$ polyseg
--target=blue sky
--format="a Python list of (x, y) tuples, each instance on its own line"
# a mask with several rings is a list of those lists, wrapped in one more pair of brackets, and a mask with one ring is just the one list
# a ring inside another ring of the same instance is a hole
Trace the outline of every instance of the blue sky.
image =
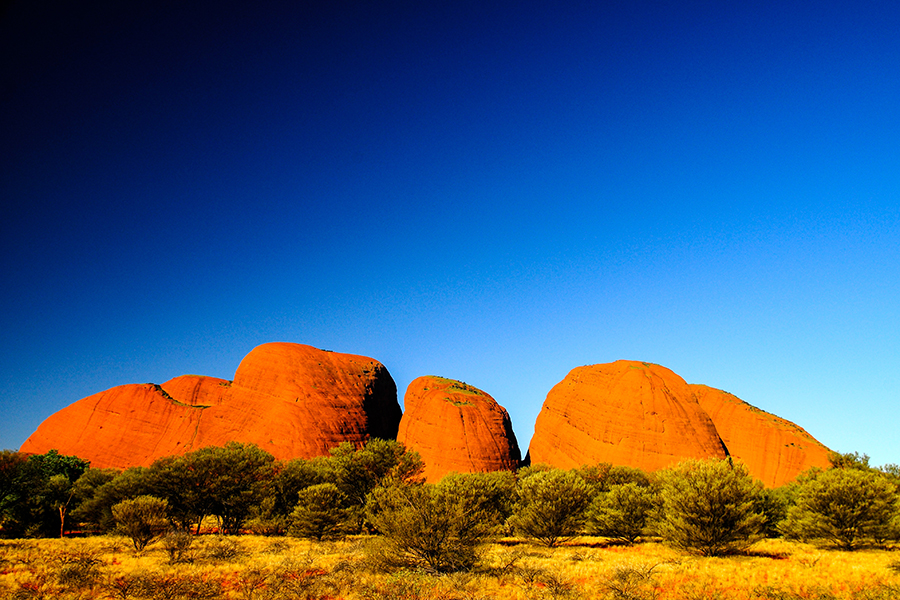
[(322, 3), (154, 2), (20, 2), (0, 17), (0, 193), (5, 211), (0, 223), (0, 387), (0, 448), (17, 448), (47, 415), (87, 395), (125, 383), (157, 382), (188, 372), (230, 378), (244, 355), (261, 342), (288, 341), (373, 357), (388, 366), (402, 395), (411, 380), (426, 373), (463, 380), (486, 391), (507, 408), (524, 451), (546, 393), (574, 367), (626, 358), (663, 364), (689, 381), (728, 390), (753, 405), (798, 423), (832, 450), (867, 453), (875, 464), (900, 463), (896, 429), (900, 381), (900, 9), (887, 3), (572, 2), (563, 7), (538, 2)]

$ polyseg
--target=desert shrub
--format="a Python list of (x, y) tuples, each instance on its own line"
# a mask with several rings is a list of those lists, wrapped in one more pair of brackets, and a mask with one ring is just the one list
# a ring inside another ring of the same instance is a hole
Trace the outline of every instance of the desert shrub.
[(508, 471), (495, 471), (497, 472), (480, 473), (450, 474), (442, 478), (437, 485), (448, 494), (456, 497), (471, 510), (477, 512), (487, 530), (499, 529), (512, 513), (516, 487), (516, 479), (514, 474)]
[(112, 575), (108, 577), (104, 583), (103, 588), (111, 597), (120, 600), (126, 600), (144, 595), (145, 590), (148, 596), (151, 591), (144, 574), (140, 572), (131, 572), (119, 575)]
[(657, 504), (656, 494), (650, 487), (638, 485), (637, 482), (613, 485), (609, 491), (598, 495), (592, 502), (587, 511), (587, 532), (594, 534), (621, 540), (632, 545), (639, 537), (645, 534)]
[(867, 543), (891, 538), (900, 510), (900, 495), (895, 485), (881, 472), (859, 468), (833, 468), (807, 480), (799, 489), (796, 504), (788, 510), (787, 518), (780, 528), (787, 537), (822, 541), (849, 551)]
[(139, 581), (139, 585), (136, 591), (142, 597), (148, 597), (154, 600), (201, 600), (221, 598), (223, 591), (221, 582), (218, 580), (194, 574), (183, 574), (175, 571), (146, 574)]
[(290, 517), (289, 533), (304, 538), (312, 538), (318, 540), (339, 538), (346, 533), (350, 516), (347, 508), (345, 508), (346, 498), (334, 483), (324, 483), (310, 486), (298, 492), (298, 501)]
[(381, 535), (372, 552), (375, 564), (388, 568), (407, 566), (422, 566), (438, 572), (448, 572), (471, 569), (476, 562), (478, 548), (493, 530), (492, 517), (487, 509), (471, 496), (465, 494), (457, 495), (452, 486), (442, 487), (438, 485), (394, 483), (373, 489), (366, 504), (368, 517)]
[(609, 488), (618, 485), (629, 483), (634, 483), (645, 488), (652, 484), (651, 476), (645, 471), (638, 468), (621, 465), (611, 467), (606, 480)]
[(189, 532), (177, 530), (179, 531), (171, 531), (162, 538), (162, 543), (165, 551), (171, 564), (186, 562), (191, 562), (190, 550), (194, 540), (194, 538)]
[(789, 485), (773, 489), (763, 488), (755, 501), (755, 510), (765, 517), (762, 533), (766, 538), (774, 538), (782, 535), (779, 526), (787, 516), (787, 510), (795, 503), (796, 494), (793, 486)]
[(654, 571), (659, 564), (635, 564), (631, 565), (617, 565), (611, 574), (602, 581), (601, 586), (613, 600), (651, 600), (657, 598), (659, 594), (654, 583)]
[(585, 513), (590, 501), (590, 489), (581, 477), (575, 472), (552, 469), (533, 472), (520, 479), (517, 491), (517, 500), (509, 523), (516, 532), (542, 545), (553, 547), (578, 535), (586, 517)]
[(67, 590), (78, 590), (89, 589), (100, 579), (103, 562), (95, 552), (88, 550), (64, 552), (57, 556), (51, 563), (54, 567), (58, 584)]
[(714, 556), (731, 553), (746, 548), (760, 538), (765, 518), (756, 508), (762, 485), (751, 477), (744, 465), (727, 460), (710, 459), (705, 461), (693, 460), (686, 461), (660, 474), (662, 509), (663, 516), (657, 526), (658, 532), (666, 541), (678, 547), (706, 556)]
[(112, 507), (112, 512), (119, 532), (132, 540), (135, 550), (139, 552), (143, 551), (146, 546), (165, 532), (168, 526), (167, 515), (167, 502), (162, 499), (146, 495), (121, 502)]
[(237, 558), (241, 555), (241, 549), (237, 542), (232, 538), (221, 535), (215, 535), (207, 540), (204, 549), (204, 556), (208, 559), (214, 561), (231, 561)]
[(831, 464), (832, 468), (849, 468), (863, 470), (868, 470), (871, 468), (869, 464), (870, 458), (866, 453), (861, 455), (857, 452), (849, 453), (841, 453), (832, 451), (828, 453), (828, 459)]

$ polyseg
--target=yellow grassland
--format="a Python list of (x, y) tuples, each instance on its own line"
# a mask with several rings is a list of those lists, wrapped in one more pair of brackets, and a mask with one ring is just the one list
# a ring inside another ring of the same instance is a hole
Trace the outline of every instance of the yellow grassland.
[[(511, 540), (485, 546), (482, 567), (471, 573), (444, 575), (412, 572), (380, 573), (372, 570), (365, 551), (367, 537), (320, 543), (290, 538), (244, 536), (224, 538), (212, 535), (196, 537), (182, 562), (173, 563), (159, 540), (138, 555), (125, 538), (107, 537), (55, 540), (0, 540), (0, 599), (53, 598), (79, 600), (117, 598), (217, 598), (247, 600), (279, 600), (283, 598), (370, 600), (486, 600), (591, 599), (632, 600), (900, 600), (900, 552), (887, 549), (870, 549), (851, 552), (821, 549), (810, 545), (774, 540), (760, 542), (744, 555), (721, 558), (703, 558), (680, 552), (660, 543), (648, 542), (631, 547), (610, 545), (600, 538), (583, 538), (560, 548), (549, 549)], [(155, 587), (128, 586), (138, 580), (157, 582)], [(180, 588), (172, 586), (179, 581), (188, 583)]]

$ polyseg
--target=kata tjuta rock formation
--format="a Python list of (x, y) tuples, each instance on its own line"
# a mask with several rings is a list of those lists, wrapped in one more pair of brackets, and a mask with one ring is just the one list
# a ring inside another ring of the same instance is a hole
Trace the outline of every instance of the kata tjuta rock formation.
[(750, 472), (767, 486), (776, 487), (792, 480), (800, 473), (811, 467), (829, 468), (830, 464), (828, 459), (829, 449), (816, 440), (802, 428), (791, 422), (756, 408), (727, 392), (706, 386), (691, 384), (690, 386), (702, 407), (712, 419), (720, 436), (732, 457), (744, 463)]
[(329, 449), (345, 441), (360, 445), (369, 437), (395, 438), (401, 415), (395, 383), (384, 366), (372, 358), (326, 351), (300, 344), (272, 343), (256, 347), (240, 363), (233, 381), (188, 375), (173, 379), (163, 384), (122, 385), (80, 400), (47, 418), (19, 449), (23, 452), (44, 453), (52, 449), (89, 460), (94, 468), (116, 468), (147, 465), (159, 457), (181, 454), (207, 446), (222, 446), (231, 441), (256, 444), (279, 459), (306, 458), (327, 454)]
[(397, 439), (407, 447), (419, 453), (425, 465), (425, 479), (433, 483), (450, 472), (484, 472), (515, 469), (519, 466), (521, 455), (507, 411), (489, 395), (474, 387), (455, 380), (432, 376), (418, 377), (408, 386), (404, 399), (404, 413), (400, 423)]
[(544, 463), (563, 468), (605, 462), (653, 471), (673, 465), (684, 459), (731, 456), (744, 462), (751, 474), (768, 486), (775, 487), (792, 480), (796, 475), (812, 466), (827, 466), (827, 449), (796, 425), (753, 408), (729, 394), (704, 386), (690, 385), (670, 370), (655, 364), (631, 361), (617, 362), (575, 368), (550, 391), (537, 419), (529, 453), (531, 463)]
[(613, 363), (579, 367), (574, 369), (558, 384), (551, 389), (537, 418), (529, 452), (531, 463), (544, 463), (563, 468), (571, 468), (601, 462), (630, 466), (652, 471), (667, 467), (687, 458), (702, 457), (726, 458), (727, 451), (718, 434), (715, 425), (699, 404), (685, 381), (669, 369), (653, 364), (631, 361), (618, 361)]

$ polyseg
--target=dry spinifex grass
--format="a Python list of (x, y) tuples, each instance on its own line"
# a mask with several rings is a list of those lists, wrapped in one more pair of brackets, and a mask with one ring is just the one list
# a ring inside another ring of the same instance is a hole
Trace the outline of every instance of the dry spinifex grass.
[(415, 572), (383, 573), (373, 569), (365, 549), (365, 537), (321, 544), (292, 538), (199, 536), (179, 555), (163, 542), (156, 542), (138, 555), (124, 539), (109, 537), (62, 540), (0, 540), (0, 599), (58, 598), (62, 600), (219, 598), (241, 600), (323, 599), (370, 600), (562, 600), (566, 599), (655, 600), (895, 600), (900, 598), (900, 558), (896, 552), (873, 550), (846, 552), (821, 550), (811, 546), (775, 540), (761, 542), (745, 555), (722, 558), (701, 558), (687, 555), (655, 542), (628, 547), (611, 545), (591, 537), (560, 548), (546, 549), (511, 540), (485, 547), (481, 568), (473, 572), (444, 575)]

